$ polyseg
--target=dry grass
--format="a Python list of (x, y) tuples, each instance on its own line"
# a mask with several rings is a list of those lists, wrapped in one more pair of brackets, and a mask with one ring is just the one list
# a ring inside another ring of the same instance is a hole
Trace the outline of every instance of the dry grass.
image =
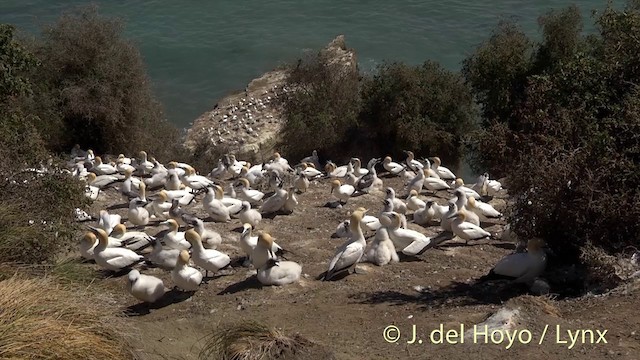
[(113, 306), (100, 299), (90, 296), (86, 292), (74, 290), (57, 284), (48, 278), (34, 279), (24, 279), (15, 276), (0, 282), (0, 359), (101, 359), (110, 360), (133, 359), (134, 355), (127, 349), (128, 341), (122, 331), (124, 327), (122, 321), (118, 316), (119, 311)]
[(312, 342), (296, 334), (292, 337), (287, 336), (276, 329), (254, 322), (242, 322), (244, 323), (222, 325), (205, 340), (205, 344), (198, 357), (201, 360), (217, 359), (222, 360), (259, 360), (282, 359), (314, 359), (319, 358), (332, 359), (333, 355)]

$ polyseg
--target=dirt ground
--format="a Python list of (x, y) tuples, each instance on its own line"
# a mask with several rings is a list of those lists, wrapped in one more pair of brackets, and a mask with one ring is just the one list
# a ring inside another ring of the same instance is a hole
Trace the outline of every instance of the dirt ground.
[[(416, 258), (381, 267), (370, 264), (358, 265), (362, 273), (327, 282), (315, 280), (325, 270), (336, 249), (345, 239), (330, 238), (337, 225), (348, 217), (349, 212), (360, 206), (367, 207), (374, 216), (381, 210), (383, 194), (370, 194), (352, 198), (342, 210), (323, 206), (331, 199), (327, 179), (312, 184), (307, 193), (298, 195), (299, 205), (293, 214), (264, 219), (258, 228), (269, 232), (281, 246), (290, 251), (288, 259), (300, 263), (304, 269), (301, 283), (280, 287), (261, 287), (251, 269), (243, 267), (236, 261), (243, 256), (238, 244), (240, 222), (236, 218), (226, 224), (206, 222), (206, 226), (221, 233), (224, 240), (220, 250), (230, 255), (234, 264), (232, 273), (211, 278), (190, 298), (173, 291), (168, 300), (153, 306), (142, 305), (124, 290), (125, 277), (110, 277), (100, 280), (128, 313), (137, 351), (142, 359), (196, 359), (204, 337), (220, 324), (256, 320), (283, 330), (287, 334), (297, 333), (330, 349), (337, 359), (475, 359), (520, 357), (558, 359), (585, 358), (599, 359), (640, 358), (639, 282), (627, 284), (605, 295), (561, 299), (527, 295), (527, 289), (516, 288), (506, 283), (474, 284), (474, 280), (483, 275), (503, 256), (513, 251), (515, 244), (494, 240), (481, 241), (466, 247), (461, 239), (454, 238)], [(508, 350), (509, 340), (486, 344), (482, 334), (461, 344), (454, 333), (449, 339), (451, 343), (433, 344), (430, 335), (442, 325), (445, 335), (448, 330), (469, 330), (503, 307), (520, 310), (516, 327), (520, 336)], [(94, 204), (93, 211), (124, 202), (115, 189), (107, 189)], [(169, 288), (173, 288), (168, 271), (142, 267), (141, 272), (161, 277)], [(397, 326), (401, 338), (392, 343), (385, 340), (382, 332), (390, 325)], [(586, 331), (572, 348), (567, 331), (593, 330), (594, 338)], [(391, 186), (400, 194), (404, 194), (400, 178), (384, 178), (385, 186)], [(410, 223), (409, 227), (430, 236), (438, 234), (440, 229), (436, 226), (426, 228)], [(186, 208), (204, 217), (203, 209), (197, 204)], [(153, 235), (165, 227), (147, 226), (147, 232)], [(419, 341), (409, 344), (415, 324)], [(595, 330), (606, 331), (604, 344)], [(126, 217), (126, 209), (111, 210)], [(491, 226), (490, 231), (499, 232), (501, 226)], [(548, 330), (544, 339), (540, 339), (546, 325)], [(446, 191), (438, 202), (445, 203)]]

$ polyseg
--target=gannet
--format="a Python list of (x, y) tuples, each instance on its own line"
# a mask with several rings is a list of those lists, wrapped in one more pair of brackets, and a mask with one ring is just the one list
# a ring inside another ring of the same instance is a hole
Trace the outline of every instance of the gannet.
[(85, 160), (86, 155), (87, 157), (87, 152), (81, 149), (80, 145), (79, 144), (75, 144), (72, 149), (71, 148), (70, 155), (71, 159), (78, 159)]
[(86, 232), (83, 237), (79, 245), (79, 250), (82, 257), (88, 260), (94, 260), (94, 248), (97, 246), (98, 242), (97, 238), (95, 234), (91, 232)]
[(414, 159), (414, 155), (413, 151), (403, 150), (407, 155), (407, 157), (405, 161), (407, 165), (408, 168), (417, 173), (419, 172), (423, 172), (424, 166), (423, 164), (418, 161)]
[(431, 162), (427, 159), (426, 158), (422, 160), (425, 162), (425, 166), (423, 170), (426, 177), (430, 177), (440, 179), (440, 175), (432, 168)]
[(251, 185), (254, 185), (259, 179), (263, 178), (263, 164), (257, 164), (250, 167), (250, 168), (246, 165), (244, 166), (242, 172), (241, 170), (240, 176), (245, 178), (249, 181)]
[(229, 265), (231, 260), (229, 256), (221, 252), (214, 249), (205, 249), (203, 245), (200, 237), (194, 229), (190, 229), (185, 232), (185, 239), (192, 245), (192, 259), (195, 265), (199, 266), (205, 270), (205, 278), (207, 275), (210, 270), (214, 275), (219, 270)]
[(282, 180), (276, 171), (267, 170), (268, 181), (269, 185), (269, 189), (274, 191), (282, 184)]
[(347, 174), (348, 169), (348, 165), (344, 165), (339, 167), (338, 168), (334, 162), (328, 161), (326, 165), (325, 166), (325, 171), (328, 177), (335, 178), (342, 178), (346, 176)]
[(298, 172), (294, 180), (294, 186), (296, 190), (300, 193), (305, 193), (307, 190), (309, 186), (309, 181), (306, 176)]
[(232, 182), (229, 182), (228, 187), (227, 185), (227, 190), (223, 192), (223, 197), (237, 198), (237, 194), (234, 187)]
[[(253, 265), (256, 269), (259, 269), (266, 265), (270, 259), (277, 260), (277, 256), (278, 252), (283, 252), (282, 248), (274, 242), (272, 236), (265, 232), (261, 231), (258, 235), (256, 242), (252, 249), (250, 258)], [(253, 239), (249, 236), (248, 240), (250, 241)]]
[(153, 247), (151, 252), (146, 255), (146, 261), (154, 265), (164, 269), (170, 270), (176, 267), (177, 260), (181, 250), (173, 249), (164, 249), (159, 238), (154, 238), (152, 245)]
[(238, 219), (243, 223), (247, 223), (251, 224), (255, 228), (260, 223), (262, 219), (262, 215), (256, 210), (251, 208), (250, 202), (244, 201), (243, 200), (241, 209), (238, 215)]
[(281, 210), (284, 214), (289, 214), (293, 213), (294, 209), (298, 205), (298, 201), (295, 195), (294, 189), (292, 188), (291, 187), (287, 193), (287, 197), (284, 205)]
[(218, 161), (217, 167), (212, 170), (211, 171), (208, 176), (212, 178), (223, 179), (227, 173), (227, 170), (223, 162), (222, 158), (221, 157)]
[(191, 165), (184, 163), (179, 163), (175, 161), (172, 161), (167, 164), (167, 172), (168, 174), (175, 173), (179, 177), (185, 174), (188, 168), (192, 168)]
[(386, 156), (383, 161), (383, 167), (390, 173), (394, 175), (398, 175), (403, 171), (404, 167), (400, 164), (393, 162), (390, 156)]
[(132, 192), (134, 188), (139, 189), (140, 184), (143, 183), (140, 179), (132, 176), (134, 170), (130, 169), (126, 169), (124, 173), (125, 178), (124, 179), (123, 185), (121, 187), (121, 192), (125, 193), (126, 192)]
[(167, 217), (172, 206), (172, 202), (168, 202), (169, 199), (165, 190), (161, 190), (152, 201), (151, 204), (153, 210), (153, 214), (157, 216)]
[(150, 188), (162, 187), (165, 185), (168, 178), (168, 172), (161, 172), (151, 176), (150, 178), (146, 178), (143, 180), (146, 185)]
[(394, 211), (401, 214), (406, 214), (407, 210), (407, 205), (400, 199), (396, 198), (394, 189), (390, 187), (386, 187), (386, 198), (391, 200), (393, 203), (393, 211)]
[(452, 199), (453, 200), (449, 200), (448, 204), (449, 206), (447, 212), (442, 216), (440, 225), (443, 230), (446, 231), (452, 232), (452, 222), (458, 210), (457, 206), (454, 200)]
[(360, 224), (362, 218), (366, 211), (354, 211), (350, 218), (350, 227), (351, 237), (341, 246), (337, 249), (336, 253), (330, 262), (326, 273), (323, 280), (329, 280), (336, 274), (346, 270), (346, 271), (350, 272), (352, 268), (355, 271), (356, 264), (359, 262), (363, 255), (366, 247), (366, 243)]
[(143, 174), (149, 174), (154, 167), (154, 165), (152, 162), (148, 161), (147, 154), (145, 151), (140, 151), (139, 155), (141, 160), (138, 164), (138, 171)]
[(264, 196), (264, 193), (258, 190), (250, 189), (250, 184), (248, 180), (244, 178), (239, 178), (240, 191), (238, 195), (239, 199), (246, 201), (253, 205), (261, 201)]
[(224, 206), (226, 206), (228, 210), (230, 215), (237, 215), (241, 209), (242, 205), (242, 201), (243, 200), (224, 196), (223, 189), (219, 186), (215, 185), (213, 188), (213, 192), (210, 192), (208, 188), (207, 194), (203, 200), (203, 204), (206, 201), (210, 201), (212, 194), (216, 200), (220, 200)]
[(171, 278), (174, 284), (179, 288), (185, 291), (196, 291), (202, 281), (203, 277), (202, 273), (195, 268), (189, 266), (190, 255), (186, 250), (182, 250), (179, 255), (176, 266), (171, 273)]
[(455, 176), (448, 168), (441, 166), (441, 161), (439, 157), (432, 157), (433, 163), (431, 167), (439, 176), (441, 179), (446, 180), (453, 180), (457, 178)]
[(397, 249), (400, 249), (405, 255), (414, 256), (422, 254), (428, 247), (431, 243), (431, 239), (420, 233), (413, 230), (400, 228), (400, 215), (396, 212), (392, 212), (388, 215), (391, 221), (391, 225), (387, 227), (388, 234)]
[(466, 221), (466, 217), (465, 212), (459, 211), (454, 216), (453, 222), (452, 220), (451, 224), (451, 228), (453, 233), (465, 241), (466, 244), (470, 240), (478, 240), (486, 238), (491, 236), (491, 234), (480, 227), (476, 225)]
[(533, 238), (528, 241), (527, 248), (527, 252), (513, 253), (502, 258), (493, 268), (489, 273), (478, 280), (479, 282), (497, 279), (505, 279), (512, 280), (517, 283), (525, 283), (529, 284), (533, 283), (538, 276), (544, 271), (546, 264), (546, 255), (543, 248), (544, 242), (538, 238)]
[(121, 153), (121, 154), (118, 155), (117, 161), (127, 165), (131, 165), (132, 161), (131, 158), (127, 157), (125, 157), (125, 155)]
[(322, 176), (322, 172), (311, 166), (310, 166), (306, 163), (302, 163), (301, 166), (302, 166), (300, 172), (308, 179), (314, 179), (318, 177)]
[(127, 216), (128, 217), (128, 221), (137, 226), (146, 226), (149, 222), (150, 216), (148, 210), (141, 206), (146, 205), (146, 201), (138, 199), (132, 199), (129, 204), (129, 208)]
[(170, 219), (160, 223), (160, 225), (166, 225), (169, 227), (169, 231), (165, 235), (163, 239), (165, 244), (171, 248), (179, 250), (185, 250), (190, 248), (191, 246), (185, 238), (185, 232), (178, 231), (179, 227), (177, 222), (173, 219)]
[(415, 191), (419, 194), (421, 191), (425, 182), (425, 178), (426, 178), (424, 170), (419, 170), (414, 178), (411, 179), (406, 186), (406, 189), (409, 194), (411, 191)]
[(481, 225), (480, 224), (480, 219), (478, 215), (472, 211), (467, 208), (468, 199), (464, 191), (460, 190), (461, 189), (456, 189), (453, 194), (457, 197), (456, 204), (458, 211), (463, 212), (468, 222), (469, 222), (477, 226)]
[(154, 303), (164, 295), (166, 290), (162, 280), (154, 276), (141, 274), (138, 270), (132, 269), (129, 273), (127, 279), (127, 285), (126, 287), (129, 293), (139, 300), (149, 303)]
[(418, 192), (415, 190), (411, 190), (408, 197), (406, 201), (406, 205), (408, 209), (414, 211), (414, 212), (421, 208), (422, 208), (426, 207), (426, 203), (418, 197)]
[(485, 172), (485, 173), (479, 176), (477, 182), (472, 187), (472, 189), (477, 191), (482, 195), (495, 196), (501, 189), (502, 191), (502, 186), (500, 182), (496, 180), (489, 180), (489, 174)]
[(208, 199), (208, 201), (203, 201), (203, 208), (214, 221), (219, 222), (228, 222), (231, 220), (228, 208), (223, 204), (221, 200), (215, 198), (215, 195), (212, 199)]
[(477, 215), (483, 220), (494, 219), (502, 217), (502, 214), (495, 209), (494, 207), (487, 203), (476, 200), (473, 196), (468, 198), (467, 205), (470, 211), (474, 212)]
[(374, 239), (367, 247), (365, 251), (365, 255), (362, 257), (367, 261), (373, 263), (379, 266), (383, 266), (391, 262), (399, 262), (399, 258), (396, 252), (395, 247), (389, 236), (386, 228), (381, 228), (376, 233)]
[(125, 248), (115, 247), (108, 247), (108, 235), (102, 228), (89, 227), (97, 237), (99, 242), (97, 246), (94, 249), (94, 259), (96, 263), (103, 268), (113, 271), (118, 271), (132, 266), (140, 262), (144, 259), (141, 255), (137, 254), (133, 251)]
[(103, 175), (97, 176), (93, 173), (87, 173), (87, 184), (98, 188), (103, 189), (115, 182), (121, 180), (118, 176), (112, 175)]
[(135, 171), (135, 167), (132, 166), (132, 165), (124, 163), (124, 161), (120, 159), (119, 158), (116, 162), (116, 166), (115, 167), (119, 174), (125, 174), (129, 169), (131, 172)]
[(167, 196), (169, 203), (174, 199), (179, 199), (179, 205), (185, 206), (191, 203), (195, 197), (190, 188), (186, 188), (182, 190), (164, 190), (164, 192)]
[(166, 190), (180, 190), (184, 185), (180, 180), (179, 175), (175, 172), (170, 170), (167, 174), (167, 178), (165, 183), (164, 186)]
[(382, 179), (378, 178), (377, 173), (375, 169), (375, 165), (381, 160), (373, 157), (369, 162), (367, 166), (369, 173), (359, 179), (355, 186), (357, 190), (364, 193), (368, 193), (372, 191), (381, 191), (383, 187)]
[(434, 201), (427, 201), (424, 206), (421, 206), (418, 210), (414, 210), (413, 219), (416, 224), (423, 225), (429, 225), (431, 221), (435, 219), (435, 212), (433, 207)]
[(207, 187), (215, 185), (213, 181), (205, 177), (200, 175), (196, 175), (195, 171), (192, 167), (188, 167), (186, 173), (181, 178), (182, 183), (186, 186), (196, 191), (206, 190)]
[(178, 199), (173, 199), (168, 213), (169, 217), (178, 223), (183, 223), (187, 224), (193, 221), (197, 218), (196, 216), (187, 212), (180, 208), (179, 201)]
[(318, 155), (316, 150), (312, 150), (312, 155), (304, 158), (299, 162), (304, 163), (312, 163), (316, 169), (319, 169), (321, 166)]
[(116, 168), (112, 165), (103, 163), (101, 158), (100, 156), (96, 156), (94, 161), (95, 161), (94, 165), (93, 166), (90, 170), (98, 175), (109, 175), (114, 174), (118, 172)]
[(221, 235), (217, 232), (213, 230), (206, 229), (202, 220), (198, 218), (196, 218), (189, 222), (189, 223), (196, 231), (200, 237), (201, 241), (203, 245), (206, 249), (215, 249), (222, 243), (222, 239)]
[[(243, 230), (239, 240), (240, 248), (245, 252), (246, 258), (244, 265), (247, 266), (252, 260), (253, 252), (258, 240), (258, 236), (252, 236), (252, 226), (246, 222), (243, 226)], [(273, 253), (277, 253), (282, 251), (282, 248), (274, 242), (271, 249)], [(262, 259), (261, 263), (265, 261)]]
[(366, 169), (363, 169), (359, 158), (352, 158), (351, 161), (353, 165), (353, 174), (357, 177), (359, 178), (368, 174), (370, 170)]
[(346, 184), (342, 186), (338, 179), (336, 179), (331, 181), (331, 189), (330, 194), (334, 194), (335, 190), (335, 197), (339, 200), (341, 204), (346, 204), (348, 200), (355, 192), (354, 186)]
[(110, 241), (112, 237), (121, 241), (127, 248), (131, 250), (138, 251), (148, 246), (153, 241), (153, 237), (152, 237), (144, 232), (134, 231), (127, 231), (124, 224), (117, 224), (110, 235)]
[(408, 185), (409, 184), (411, 180), (415, 178), (417, 174), (412, 171), (408, 170), (409, 169), (405, 167), (404, 166), (402, 170), (399, 174), (399, 176), (403, 179), (403, 183), (404, 185)]
[(116, 225), (121, 223), (121, 216), (117, 214), (109, 214), (107, 210), (100, 210), (99, 214), (100, 214), (98, 222), (98, 226), (106, 231), (107, 235), (111, 234), (111, 233)]
[(269, 214), (277, 212), (282, 209), (287, 199), (288, 195), (287, 191), (281, 188), (280, 188), (271, 196), (267, 199), (265, 201), (260, 208), (260, 214)]
[(274, 152), (273, 156), (272, 157), (273, 162), (276, 163), (283, 165), (289, 165), (288, 160), (282, 157), (281, 156), (278, 152)]
[(280, 261), (270, 258), (264, 266), (257, 270), (257, 279), (264, 285), (274, 285), (279, 286), (294, 283), (298, 281), (302, 272), (302, 268), (298, 263), (291, 261)]
[(460, 177), (455, 180), (455, 184), (454, 186), (456, 190), (459, 190), (464, 192), (467, 197), (471, 197), (472, 196), (476, 198), (476, 199), (480, 199), (480, 195), (475, 191), (465, 186), (463, 181)]
[[(450, 186), (443, 180), (439, 178), (431, 177), (424, 177), (423, 187), (435, 193), (436, 192), (440, 190), (445, 190), (450, 189)], [(426, 174), (427, 170), (427, 169), (423, 170)]]

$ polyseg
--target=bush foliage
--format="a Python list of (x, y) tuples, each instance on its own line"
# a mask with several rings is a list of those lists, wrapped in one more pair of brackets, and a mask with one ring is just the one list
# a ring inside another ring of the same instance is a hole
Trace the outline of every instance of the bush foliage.
[(466, 60), (463, 72), (483, 109), (483, 128), (471, 139), (476, 167), (489, 169), (497, 176), (507, 175), (509, 182), (509, 192), (517, 198), (511, 219), (517, 232), (525, 236), (543, 236), (558, 254), (577, 258), (581, 247), (591, 244), (609, 251), (620, 252), (630, 245), (639, 246), (640, 188), (640, 79), (640, 8), (632, 2), (622, 11), (610, 7), (596, 17), (597, 35), (581, 36), (582, 20), (576, 7), (548, 13), (540, 19), (543, 36), (538, 44), (527, 38), (512, 24), (501, 24), (489, 40), (484, 43)]

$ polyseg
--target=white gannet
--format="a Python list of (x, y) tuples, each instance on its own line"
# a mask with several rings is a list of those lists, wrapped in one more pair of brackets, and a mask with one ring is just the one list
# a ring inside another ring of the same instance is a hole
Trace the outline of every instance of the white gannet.
[(203, 245), (206, 249), (216, 249), (222, 242), (222, 237), (217, 231), (206, 229), (202, 220), (198, 218), (196, 218), (189, 223), (196, 231), (200, 237)]
[(140, 157), (140, 161), (138, 164), (138, 171), (142, 174), (149, 174), (154, 167), (154, 165), (152, 162), (148, 161), (147, 154), (145, 151), (140, 151), (139, 155)]
[[(450, 189), (450, 186), (443, 180), (439, 178), (428, 176), (424, 178), (423, 187), (435, 193), (436, 192), (440, 190), (445, 190)], [(426, 176), (426, 174), (428, 170), (426, 168), (424, 171)]]
[(165, 185), (168, 178), (168, 172), (160, 172), (158, 173), (153, 175), (149, 178), (145, 178), (143, 181), (149, 188), (153, 188), (162, 187)]
[(328, 177), (335, 178), (342, 178), (346, 176), (347, 174), (348, 169), (348, 165), (339, 166), (339, 167), (334, 163), (330, 161), (329, 160), (325, 166), (325, 171)]
[(414, 155), (413, 151), (403, 150), (407, 155), (407, 157), (405, 161), (407, 165), (408, 168), (417, 173), (419, 172), (423, 172), (424, 166), (423, 164), (418, 161), (414, 159)]
[(468, 209), (468, 200), (467, 196), (464, 191), (460, 190), (461, 189), (456, 189), (453, 194), (457, 197), (456, 204), (458, 211), (465, 213), (466, 221), (467, 221), (477, 226), (480, 226), (480, 219), (478, 215), (474, 212)]
[(321, 166), (317, 152), (317, 150), (313, 150), (312, 153), (312, 155), (304, 158), (299, 162), (304, 163), (311, 163), (317, 169), (319, 169)]
[(115, 271), (119, 271), (132, 266), (144, 260), (143, 256), (140, 255), (129, 249), (117, 247), (108, 247), (109, 238), (106, 232), (100, 228), (90, 227), (98, 239), (99, 243), (94, 249), (94, 259), (97, 265), (108, 270)]
[(120, 176), (112, 175), (105, 175), (95, 176), (97, 175), (91, 172), (87, 174), (87, 184), (98, 188), (103, 189), (115, 182), (121, 180)]
[(340, 201), (341, 204), (346, 204), (348, 200), (355, 192), (354, 186), (346, 184), (342, 185), (338, 179), (331, 180), (331, 189), (330, 194), (334, 194), (336, 198)]
[[(228, 222), (231, 220), (229, 210), (222, 202), (222, 201), (216, 198), (214, 194), (212, 197), (207, 198), (203, 199), (202, 205), (204, 209), (212, 219), (216, 222)], [(215, 190), (210, 187), (207, 191), (213, 194)], [(216, 188), (221, 190), (219, 187)]]
[(372, 158), (369, 162), (367, 166), (369, 173), (358, 180), (355, 186), (357, 190), (364, 193), (368, 193), (372, 191), (381, 191), (383, 188), (383, 183), (382, 179), (378, 178), (375, 166), (380, 160), (376, 158)]
[(121, 223), (121, 216), (117, 214), (109, 214), (107, 210), (100, 210), (99, 214), (100, 214), (98, 222), (98, 226), (106, 231), (107, 235), (110, 235), (116, 225)]
[(406, 190), (408, 194), (412, 191), (416, 191), (419, 194), (421, 191), (425, 182), (425, 178), (426, 178), (424, 170), (419, 170), (414, 178), (411, 179), (406, 186)]
[[(255, 244), (251, 250), (250, 260), (254, 267), (258, 269), (264, 266), (270, 259), (277, 260), (277, 253), (282, 251), (282, 248), (274, 242), (272, 236), (265, 232), (261, 231), (255, 239)], [(252, 241), (253, 237), (250, 236), (244, 240)], [(262, 241), (260, 240), (262, 237)]]
[(232, 182), (229, 182), (227, 188), (227, 190), (223, 191), (223, 197), (237, 198), (237, 194), (234, 187)]
[(533, 238), (528, 241), (527, 248), (527, 252), (514, 253), (507, 255), (500, 260), (487, 275), (482, 277), (477, 281), (486, 281), (496, 279), (505, 279), (512, 280), (517, 283), (525, 283), (529, 284), (533, 283), (538, 276), (544, 271), (546, 264), (546, 254), (543, 248), (544, 242), (538, 238)]
[(130, 164), (125, 163), (122, 159), (118, 158), (116, 162), (116, 170), (121, 174), (125, 174), (129, 169), (132, 173), (133, 172), (135, 171), (135, 167)]
[(133, 269), (128, 273), (126, 287), (127, 291), (137, 299), (144, 302), (150, 303), (154, 303), (164, 295), (166, 291), (164, 284), (162, 280), (154, 276), (141, 274), (138, 270)]
[(368, 174), (370, 170), (366, 169), (363, 169), (361, 164), (361, 160), (358, 158), (352, 158), (351, 161), (353, 165), (353, 174), (358, 178), (359, 178)]
[(413, 230), (400, 228), (400, 214), (392, 211), (388, 216), (392, 223), (387, 227), (388, 235), (393, 242), (396, 248), (401, 250), (405, 255), (414, 256), (422, 254), (428, 247), (431, 243), (431, 239), (427, 237), (419, 232)]
[(250, 184), (248, 180), (244, 178), (240, 178), (238, 181), (240, 186), (240, 190), (238, 196), (239, 199), (246, 201), (253, 205), (261, 201), (264, 196), (264, 193), (258, 190), (250, 189)]
[(491, 234), (480, 227), (472, 223), (466, 221), (466, 217), (465, 212), (459, 211), (454, 216), (453, 222), (452, 220), (451, 224), (451, 228), (453, 233), (465, 241), (466, 244), (470, 240), (478, 240), (486, 238), (491, 236)]
[(290, 284), (299, 281), (302, 271), (302, 267), (298, 263), (291, 261), (280, 261), (273, 259), (269, 259), (266, 264), (257, 270), (257, 278), (260, 283), (264, 285), (274, 285), (278, 286)]
[(251, 185), (253, 185), (258, 182), (258, 180), (263, 178), (263, 164), (257, 164), (250, 167), (247, 167), (252, 164), (248, 164), (244, 166), (242, 172), (241, 170), (240, 176), (245, 178), (249, 181)]
[(134, 225), (139, 226), (146, 226), (149, 222), (150, 216), (148, 210), (143, 207), (147, 202), (139, 199), (132, 199), (129, 204), (129, 209), (127, 215), (128, 221)]
[(192, 245), (192, 259), (194, 264), (205, 270), (205, 278), (210, 270), (214, 275), (219, 270), (229, 265), (231, 260), (229, 256), (221, 252), (214, 249), (205, 249), (203, 245), (200, 237), (194, 229), (190, 229), (185, 232), (185, 239)]
[(131, 250), (138, 251), (148, 246), (153, 241), (153, 237), (152, 237), (144, 232), (134, 231), (127, 231), (124, 224), (117, 224), (110, 235), (110, 242), (112, 237), (121, 241), (121, 244), (125, 246)]
[(448, 209), (446, 213), (441, 217), (441, 220), (440, 225), (443, 230), (446, 231), (452, 232), (452, 225), (453, 219), (458, 211), (457, 205), (453, 199), (451, 199), (448, 203)]
[(294, 180), (294, 184), (295, 190), (299, 192), (300, 193), (305, 193), (309, 187), (310, 182), (309, 182), (308, 178), (299, 172), (298, 172)]
[(396, 162), (393, 162), (390, 156), (386, 156), (383, 161), (383, 167), (390, 173), (394, 175), (398, 175), (403, 171), (404, 167), (400, 164)]
[(191, 246), (185, 238), (185, 232), (178, 231), (179, 227), (175, 219), (170, 219), (160, 223), (160, 225), (166, 225), (169, 227), (169, 231), (165, 234), (163, 239), (166, 245), (174, 249), (181, 250), (185, 250), (190, 248)]
[(399, 262), (399, 258), (396, 252), (395, 247), (389, 236), (386, 228), (381, 228), (376, 233), (374, 239), (367, 247), (365, 251), (365, 255), (362, 257), (367, 261), (373, 263), (379, 266), (383, 266), (391, 262)]
[(164, 249), (159, 238), (154, 238), (152, 246), (152, 251), (146, 255), (146, 261), (154, 265), (164, 269), (169, 270), (175, 268), (179, 255), (181, 250), (173, 249)]
[[(248, 266), (252, 262), (251, 258), (253, 254), (254, 249), (256, 246), (258, 240), (258, 236), (252, 236), (252, 226), (246, 222), (243, 226), (243, 230), (239, 240), (239, 244), (241, 249), (245, 252), (246, 258), (243, 266)], [(280, 246), (274, 243), (272, 250), (273, 253), (276, 253), (281, 250)]]
[(501, 189), (502, 191), (502, 186), (500, 182), (496, 180), (489, 180), (489, 174), (485, 172), (485, 173), (479, 176), (476, 183), (471, 188), (476, 191), (482, 195), (495, 196)]
[(281, 211), (286, 214), (292, 214), (295, 208), (298, 204), (298, 200), (297, 199), (293, 188), (290, 188), (287, 192), (287, 197), (284, 205), (281, 210)]
[(299, 170), (302, 175), (308, 179), (314, 179), (318, 177), (322, 176), (322, 172), (318, 170), (314, 167), (306, 163), (302, 163), (301, 165), (301, 169)]
[(160, 216), (165, 217), (165, 218), (169, 216), (169, 211), (172, 207), (172, 203), (168, 201), (169, 199), (165, 190), (161, 190), (152, 201), (150, 204), (153, 210), (153, 214), (159, 217)]
[(468, 209), (478, 215), (481, 220), (496, 219), (502, 217), (502, 214), (495, 209), (494, 207), (487, 203), (476, 200), (473, 196), (468, 198), (467, 205)]
[(179, 288), (185, 291), (196, 291), (202, 281), (203, 277), (202, 273), (197, 269), (190, 266), (189, 265), (190, 256), (187, 250), (182, 250), (179, 255), (175, 268), (171, 271), (171, 278), (174, 284)]
[(114, 174), (118, 172), (116, 168), (110, 164), (106, 164), (102, 162), (102, 160), (100, 156), (96, 156), (94, 161), (95, 161), (94, 165), (93, 166), (90, 170), (90, 171), (95, 173), (98, 175), (110, 175)]
[(211, 171), (208, 175), (209, 177), (219, 179), (223, 179), (227, 173), (227, 169), (224, 164), (224, 163), (221, 157), (218, 161), (217, 167), (211, 170)]
[(174, 199), (179, 199), (179, 205), (185, 206), (190, 204), (195, 197), (190, 188), (186, 188), (182, 190), (164, 190), (164, 192), (167, 196), (169, 203)]
[(79, 250), (82, 257), (88, 260), (94, 260), (94, 248), (97, 246), (98, 242), (97, 238), (95, 234), (91, 232), (86, 232), (80, 242), (79, 246)]
[(255, 229), (260, 222), (261, 222), (262, 216), (258, 210), (252, 209), (250, 203), (243, 200), (241, 209), (238, 215), (238, 219), (243, 223), (247, 223), (251, 224)]
[(434, 201), (427, 201), (424, 206), (422, 206), (417, 210), (414, 211), (413, 217), (413, 221), (417, 224), (425, 226), (425, 225), (429, 225), (431, 221), (435, 219), (435, 211), (433, 207)]
[(422, 160), (425, 162), (425, 166), (423, 170), (426, 177), (430, 177), (433, 178), (440, 179), (440, 176), (432, 167), (431, 163), (428, 158), (427, 160), (426, 158)]
[(164, 186), (166, 190), (180, 190), (184, 185), (181, 181), (178, 174), (174, 171), (170, 170), (167, 174), (166, 182), (165, 182)]
[(355, 267), (362, 257), (366, 247), (366, 243), (360, 224), (361, 220), (364, 215), (364, 211), (354, 211), (350, 218), (350, 227), (351, 237), (342, 245), (337, 249), (336, 253), (329, 264), (328, 269), (324, 277), (324, 280), (329, 280), (336, 274), (345, 270), (350, 272), (352, 268), (355, 272)]
[(448, 168), (441, 166), (441, 161), (439, 157), (432, 157), (433, 163), (431, 167), (439, 176), (441, 179), (446, 180), (453, 180), (457, 178), (455, 176)]
[(222, 187), (215, 185), (213, 187), (213, 192), (211, 192), (207, 188), (207, 194), (203, 200), (203, 203), (210, 200), (212, 195), (216, 199), (221, 201), (221, 202), (228, 210), (230, 215), (234, 216), (238, 214), (242, 207), (242, 200), (225, 196)]
[(120, 162), (127, 165), (131, 165), (132, 163), (132, 159), (128, 157), (125, 157), (125, 155), (121, 153), (121, 154), (118, 155), (117, 162)]
[(181, 178), (182, 183), (186, 186), (196, 191), (205, 190), (207, 187), (215, 185), (213, 181), (203, 176), (196, 174), (195, 169), (189, 167)]
[(476, 198), (476, 199), (480, 199), (480, 195), (475, 191), (468, 187), (464, 186), (464, 182), (461, 178), (457, 178), (455, 181), (454, 188), (457, 190), (463, 191), (467, 197), (471, 197), (472, 196)]
[(281, 188), (274, 192), (274, 194), (267, 199), (265, 201), (261, 206), (259, 210), (261, 214), (269, 214), (277, 212), (282, 209), (286, 201), (289, 193), (285, 190)]
[(418, 191), (414, 190), (411, 190), (408, 197), (407, 198), (406, 203), (407, 209), (414, 211), (414, 212), (421, 208), (425, 208), (426, 207), (426, 203), (418, 197)]
[(407, 168), (408, 167), (403, 167), (402, 171), (399, 174), (399, 176), (403, 179), (403, 183), (404, 185), (408, 185), (412, 179), (413, 180), (416, 176), (417, 174)]
[(393, 205), (393, 211), (394, 211), (401, 214), (406, 214), (407, 210), (407, 205), (400, 199), (396, 198), (394, 189), (390, 187), (386, 187), (386, 199), (390, 199), (392, 201)]

